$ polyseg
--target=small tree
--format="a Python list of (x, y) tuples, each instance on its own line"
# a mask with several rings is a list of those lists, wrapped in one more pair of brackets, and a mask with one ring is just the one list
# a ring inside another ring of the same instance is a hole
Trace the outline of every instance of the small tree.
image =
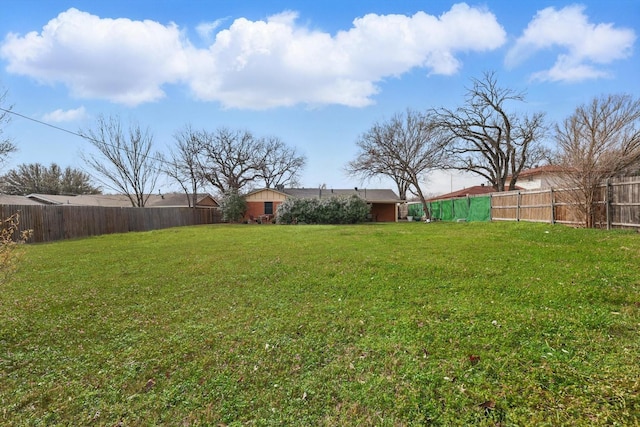
[(239, 222), (243, 218), (245, 213), (247, 210), (247, 204), (245, 198), (237, 192), (231, 191), (226, 194), (223, 198), (221, 202), (221, 206), (222, 214), (223, 221), (230, 222)]
[(589, 103), (577, 107), (573, 114), (555, 126), (555, 137), (559, 150), (557, 158), (564, 171), (564, 185), (574, 189), (568, 195), (577, 206), (586, 227), (593, 227), (597, 221), (597, 208), (595, 204), (599, 187), (606, 179), (635, 172), (640, 168), (640, 99), (635, 99), (628, 95), (608, 95), (595, 98)]
[(195, 208), (197, 201), (197, 197), (198, 189), (204, 185), (204, 180), (200, 165), (199, 157), (201, 153), (201, 138), (200, 133), (195, 131), (189, 124), (175, 134), (176, 146), (171, 152), (169, 161), (165, 163), (164, 172), (171, 178), (178, 183), (188, 198), (189, 206)]

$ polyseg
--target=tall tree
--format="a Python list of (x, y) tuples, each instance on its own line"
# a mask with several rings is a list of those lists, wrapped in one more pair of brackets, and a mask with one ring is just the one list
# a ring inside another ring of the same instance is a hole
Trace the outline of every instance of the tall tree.
[(165, 162), (164, 172), (171, 178), (178, 183), (187, 196), (191, 208), (196, 206), (198, 190), (204, 185), (204, 180), (201, 172), (199, 160), (202, 146), (202, 137), (200, 132), (194, 130), (190, 125), (187, 125), (173, 135), (177, 145), (171, 150), (169, 162)]
[(57, 195), (58, 194), (100, 194), (100, 189), (92, 185), (90, 176), (81, 170), (68, 167), (62, 170), (57, 164), (53, 163), (48, 167), (38, 163), (22, 164), (16, 168), (11, 170), (6, 174), (0, 178), (0, 188), (5, 194), (18, 195), (26, 195), (34, 193)]
[(304, 167), (306, 162), (306, 158), (296, 152), (295, 148), (287, 146), (282, 140), (276, 137), (263, 138), (260, 145), (262, 150), (258, 153), (258, 172), (260, 177), (264, 182), (266, 188), (274, 188), (278, 186), (293, 186), (298, 184), (299, 173)]
[(296, 183), (300, 173), (306, 162), (305, 157), (298, 154), (294, 148), (290, 147), (277, 137), (261, 138), (256, 137), (250, 132), (246, 130), (235, 130), (223, 127), (212, 132), (204, 131), (193, 133), (193, 137), (199, 140), (199, 152), (197, 157), (201, 176), (222, 194), (242, 193), (245, 189), (262, 184), (269, 188), (279, 185), (291, 185)]
[(200, 167), (204, 178), (222, 194), (240, 193), (242, 189), (258, 179), (260, 166), (255, 154), (261, 151), (261, 142), (253, 136), (251, 132), (244, 130), (233, 130), (224, 127), (212, 132), (202, 131), (201, 136), (201, 144), (202, 154), (200, 158)]
[(76, 168), (67, 167), (61, 172), (60, 179), (60, 194), (101, 194), (101, 190), (100, 187), (93, 185), (91, 177), (88, 173)]
[(616, 94), (592, 98), (591, 102), (578, 106), (575, 111), (561, 123), (555, 125), (555, 138), (558, 148), (558, 162), (564, 167), (565, 185), (575, 189), (571, 193), (572, 201), (577, 204), (587, 227), (594, 227), (596, 220), (596, 210), (595, 201), (599, 186), (608, 178), (636, 172), (640, 169), (640, 99), (624, 94)]
[(531, 115), (520, 114), (509, 110), (511, 102), (525, 102), (525, 93), (499, 86), (494, 72), (486, 72), (482, 79), (472, 79), (472, 87), (467, 92), (464, 105), (454, 110), (444, 108), (432, 110), (438, 125), (447, 132), (447, 142), (444, 167), (473, 173), (485, 178), (498, 192), (515, 186), (520, 172), (543, 160), (547, 156), (546, 150), (540, 141), (546, 132), (543, 113), (538, 112)]
[(369, 130), (360, 136), (356, 143), (359, 149), (358, 156), (347, 164), (346, 169), (350, 175), (368, 179), (378, 176), (385, 176), (394, 180), (397, 184), (400, 197), (406, 200), (406, 192), (411, 191), (423, 202), (424, 212), (427, 212), (425, 199), (420, 183), (426, 179), (426, 175), (440, 164), (442, 153), (442, 133), (440, 129), (433, 121), (431, 116), (408, 109), (405, 114), (397, 114), (387, 121), (375, 123)]
[(18, 150), (16, 145), (15, 145), (10, 137), (4, 135), (4, 128), (10, 123), (11, 117), (10, 116), (13, 106), (7, 104), (8, 91), (0, 89), (0, 166), (2, 166), (6, 161), (9, 155)]
[(96, 148), (97, 153), (82, 154), (83, 159), (97, 174), (102, 183), (106, 186), (128, 197), (134, 207), (143, 207), (154, 189), (161, 170), (159, 154), (152, 154), (153, 137), (147, 129), (142, 130), (138, 123), (131, 122), (125, 132), (119, 117), (115, 116), (106, 117), (100, 116), (97, 120), (95, 129), (82, 130), (78, 132)]

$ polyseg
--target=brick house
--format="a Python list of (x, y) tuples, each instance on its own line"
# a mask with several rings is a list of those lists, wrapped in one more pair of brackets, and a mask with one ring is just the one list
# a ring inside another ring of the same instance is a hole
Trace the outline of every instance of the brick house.
[(396, 222), (398, 217), (398, 205), (401, 201), (393, 191), (388, 189), (337, 189), (315, 188), (280, 188), (274, 189), (268, 188), (255, 190), (244, 196), (247, 203), (247, 210), (245, 214), (245, 220), (252, 221), (269, 221), (276, 217), (277, 206), (290, 197), (305, 199), (317, 198), (324, 199), (336, 196), (351, 196), (355, 195), (366, 201), (371, 207), (371, 221), (378, 222)]

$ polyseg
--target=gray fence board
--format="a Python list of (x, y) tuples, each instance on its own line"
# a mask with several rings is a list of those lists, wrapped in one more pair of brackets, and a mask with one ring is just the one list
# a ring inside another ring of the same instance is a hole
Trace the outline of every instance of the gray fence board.
[(201, 208), (127, 208), (82, 206), (34, 205), (0, 205), (0, 218), (5, 219), (19, 212), (19, 230), (32, 230), (32, 236), (28, 241), (34, 243), (46, 242), (115, 233), (121, 233), (133, 231), (147, 231), (171, 227), (217, 223), (221, 222), (221, 214), (217, 209)]

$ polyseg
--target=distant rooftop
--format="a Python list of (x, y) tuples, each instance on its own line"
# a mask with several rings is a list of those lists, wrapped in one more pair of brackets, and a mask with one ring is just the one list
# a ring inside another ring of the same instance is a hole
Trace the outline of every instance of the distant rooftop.
[[(110, 195), (106, 194), (96, 195), (59, 195), (37, 194), (31, 194), (25, 197), (38, 204), (84, 206), (121, 207), (132, 207), (132, 203), (126, 195), (114, 194)], [(169, 193), (167, 194), (154, 194), (150, 195), (145, 205), (147, 207), (183, 207), (190, 206), (185, 193)], [(198, 194), (196, 205), (201, 205), (207, 207), (217, 206), (217, 202), (208, 193)]]
[(453, 198), (462, 197), (481, 195), (492, 193), (496, 191), (492, 186), (480, 185), (466, 188), (449, 193), (440, 195), (429, 199), (426, 201), (434, 201)]
[(298, 198), (328, 198), (334, 196), (351, 196), (355, 195), (369, 202), (400, 202), (399, 198), (393, 190), (387, 189), (360, 189), (356, 188), (352, 189), (339, 189), (317, 188), (281, 188), (275, 191), (280, 191), (285, 194)]

